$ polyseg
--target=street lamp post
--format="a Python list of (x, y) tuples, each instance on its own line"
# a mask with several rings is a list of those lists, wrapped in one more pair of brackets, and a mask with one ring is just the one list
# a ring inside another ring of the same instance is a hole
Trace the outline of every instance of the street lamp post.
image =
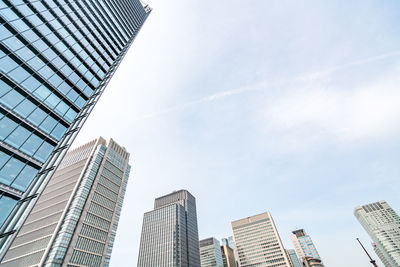
[(378, 265), (377, 265), (375, 260), (372, 259), (370, 255), (360, 241), (359, 238), (356, 238), (356, 239), (359, 243), (369, 258), (370, 260), (370, 262), (374, 267), (378, 267)]

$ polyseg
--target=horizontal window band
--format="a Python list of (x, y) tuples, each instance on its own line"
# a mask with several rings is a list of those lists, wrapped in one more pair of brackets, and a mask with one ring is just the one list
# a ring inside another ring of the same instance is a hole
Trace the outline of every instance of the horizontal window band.
[(19, 125), (21, 125), (26, 129), (32, 133), (33, 133), (43, 140), (49, 141), (49, 143), (55, 146), (57, 145), (58, 141), (52, 137), (48, 134), (45, 133), (36, 126), (28, 122), (24, 119), (5, 108), (0, 104), (0, 113), (2, 113), (8, 118), (15, 122)]
[(46, 113), (53, 117), (56, 121), (58, 121), (64, 126), (68, 129), (71, 124), (69, 123), (52, 109), (46, 105), (42, 101), (38, 99), (25, 89), (21, 87), (21, 86), (10, 79), (9, 78), (9, 77), (5, 75), (0, 72), (0, 79), (26, 98), (29, 100), (34, 104), (39, 107)]
[(12, 157), (17, 159), (34, 168), (39, 170), (42, 168), (43, 164), (37, 160), (21, 152), (2, 141), (0, 141), (0, 151), (1, 151), (7, 154)]
[[(31, 9), (32, 11), (36, 12), (36, 15), (42, 20), (44, 24), (52, 30), (55, 35), (59, 38), (61, 42), (68, 47), (70, 46), (60, 34), (53, 27), (53, 26), (44, 19), (42, 14), (36, 10), (36, 9), (31, 3), (27, 3), (27, 4)], [(86, 61), (82, 59), (80, 55), (76, 53), (73, 49), (70, 49), (71, 52), (74, 53), (75, 57), (79, 58), (81, 62), (85, 65), (88, 70), (92, 72), (92, 73), (99, 81), (101, 80), (97, 73), (93, 72), (91, 68), (86, 62)], [(38, 31), (37, 30), (37, 34), (42, 37), (42, 40), (46, 42), (49, 47), (50, 47), (54, 46), (47, 40), (46, 36), (44, 36)], [(80, 75), (83, 80), (90, 86), (92, 90), (95, 90), (95, 88), (86, 78), (86, 77)], [(93, 57), (91, 53), (78, 41), (78, 42), (88, 55), (91, 56), (94, 61), (96, 61)], [(63, 27), (64, 29), (67, 27)], [(62, 56), (62, 54), (59, 55)], [(34, 28), (36, 27), (31, 27)]]
[[(57, 68), (53, 66), (52, 62), (49, 62), (49, 60), (31, 44), (25, 40), (25, 37), (15, 30), (5, 21), (0, 17), (0, 23), (10, 31), (20, 41), (45, 63), (45, 65), (51, 68), (57, 75), (62, 76), (63, 80), (79, 95), (85, 100), (89, 99), (80, 89), (61, 72)], [(57, 49), (52, 49), (54, 53), (55, 53), (72, 69), (73, 69), (76, 74), (83, 80), (92, 87), (92, 91), (94, 88), (86, 78), (78, 71), (74, 65), (61, 54), (59, 52)], [(30, 29), (41, 38), (41, 40), (45, 42), (50, 49), (54, 46), (44, 37), (42, 35), (38, 30), (33, 27)], [(7, 48), (3, 46), (5, 48), (1, 49), (7, 54), (14, 55), (15, 58), (18, 58), (17, 60), (21, 62), (25, 61), (20, 60), (17, 56)], [(71, 50), (74, 54), (76, 57), (76, 53)], [(55, 88), (51, 85), (48, 85), (52, 88)], [(27, 21), (26, 24), (31, 25)], [(18, 38), (19, 35), (23, 38)], [(26, 70), (31, 73), (32, 71)], [(27, 66), (28, 68), (32, 67)]]

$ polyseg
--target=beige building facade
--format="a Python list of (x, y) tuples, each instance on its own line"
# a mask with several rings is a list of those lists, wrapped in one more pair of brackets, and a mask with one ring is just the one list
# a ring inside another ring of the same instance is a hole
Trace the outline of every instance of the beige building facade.
[(130, 171), (129, 154), (126, 150), (111, 139), (107, 141), (100, 137), (67, 153), (54, 175), (50, 180), (25, 222), (1, 264), (2, 267), (40, 266), (89, 266), (93, 267), (108, 266), (110, 259), (128, 179)]
[(291, 265), (272, 217), (268, 211), (264, 213), (231, 222), (231, 227), (238, 256), (239, 267), (248, 267), (252, 266), (265, 267), (290, 267)]
[(224, 267), (237, 267), (235, 257), (234, 252), (232, 248), (226, 245), (222, 245), (221, 248), (222, 257), (223, 261)]

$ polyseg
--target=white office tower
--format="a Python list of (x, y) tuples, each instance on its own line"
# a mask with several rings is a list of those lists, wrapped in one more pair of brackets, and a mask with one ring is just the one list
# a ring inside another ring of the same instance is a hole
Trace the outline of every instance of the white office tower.
[(278, 267), (282, 266), (289, 267), (291, 266), (272, 217), (269, 211), (261, 214), (249, 217), (231, 222), (231, 226), (235, 244), (239, 259), (238, 259), (240, 267), (248, 267), (252, 266), (263, 267)]
[(129, 153), (111, 139), (107, 141), (101, 137), (67, 153), (64, 159), (38, 199), (32, 211), (27, 218), (11, 247), (6, 254), (1, 266), (6, 267), (37, 266), (89, 266), (93, 267), (108, 266), (115, 237), (123, 200), (130, 170), (129, 159)]
[(221, 251), (220, 244), (218, 240), (212, 237), (213, 238), (209, 238), (201, 240), (200, 240), (199, 244), (200, 248), (200, 253), (201, 267), (224, 267)]
[(381, 201), (357, 207), (354, 212), (355, 216), (370, 236), (373, 241), (376, 245), (376, 250), (377, 254), (385, 264), (386, 267), (395, 267), (400, 266), (400, 218), (396, 212), (390, 207), (386, 201)]

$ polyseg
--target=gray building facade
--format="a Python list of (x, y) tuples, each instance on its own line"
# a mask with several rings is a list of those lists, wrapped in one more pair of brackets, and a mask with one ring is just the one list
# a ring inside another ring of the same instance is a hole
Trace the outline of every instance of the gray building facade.
[(1, 267), (36, 266), (108, 266), (115, 237), (126, 187), (130, 171), (129, 154), (126, 150), (111, 139), (107, 141), (101, 137), (67, 153), (67, 154), (35, 205), (1, 263)]
[(138, 262), (138, 267), (200, 267), (200, 260), (196, 205), (196, 199), (186, 190), (179, 190), (167, 195), (157, 198), (154, 205), (154, 210), (144, 214), (140, 244)]
[(139, 0), (80, 1), (60, 0), (26, 1), (8, 0), (0, 0), (0, 261), (27, 214), (34, 204), (36, 197), (41, 193), (99, 98), (150, 12), (150, 8), (142, 5)]

